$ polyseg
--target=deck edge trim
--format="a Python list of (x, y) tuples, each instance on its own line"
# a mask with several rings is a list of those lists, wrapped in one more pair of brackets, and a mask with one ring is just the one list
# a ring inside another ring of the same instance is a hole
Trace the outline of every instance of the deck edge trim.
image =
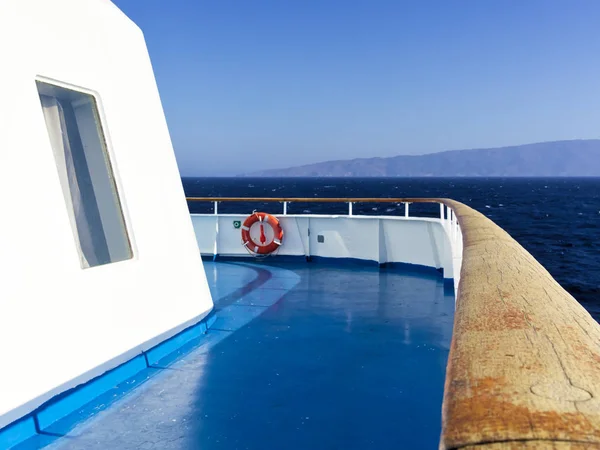
[[(216, 316), (213, 310), (196, 322), (173, 335), (163, 340), (147, 350), (143, 350), (139, 353), (116, 366), (91, 379), (68, 390), (55, 395), (31, 412), (17, 419), (0, 429), (0, 448), (12, 448), (38, 436), (54, 434), (46, 431), (52, 425), (115, 388), (120, 387), (128, 380), (147, 369), (154, 369), (161, 370), (156, 365), (159, 361), (176, 352), (194, 339), (198, 339), (207, 333), (216, 320)], [(122, 390), (120, 397), (136, 388), (138, 384), (133, 384), (129, 387)]]

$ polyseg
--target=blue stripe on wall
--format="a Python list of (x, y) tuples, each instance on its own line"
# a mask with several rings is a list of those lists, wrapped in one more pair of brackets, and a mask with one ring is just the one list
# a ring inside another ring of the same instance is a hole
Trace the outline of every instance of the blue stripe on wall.
[[(277, 262), (292, 262), (297, 263), (303, 261), (311, 263), (343, 265), (354, 265), (378, 267), (388, 270), (396, 270), (406, 272), (443, 275), (443, 269), (424, 265), (401, 262), (389, 262), (380, 264), (377, 260), (369, 260), (357, 258), (343, 257), (306, 256), (302, 255), (275, 255)], [(254, 261), (254, 257), (245, 255), (241, 256), (234, 256), (214, 255), (202, 255), (202, 260), (233, 261)]]
[(33, 416), (28, 416), (15, 422), (0, 430), (0, 448), (4, 449), (12, 447), (36, 435), (36, 425)]
[(88, 382), (54, 398), (51, 403), (41, 407), (38, 411), (36, 415), (40, 430), (42, 430), (81, 407), (90, 402), (90, 400), (103, 394), (125, 380), (147, 368), (144, 355), (140, 355)]
[[(91, 415), (86, 409), (99, 410), (95, 407), (86, 408), (90, 403), (108, 393), (112, 394), (105, 406), (151, 377), (153, 373), (158, 371), (176, 358), (171, 357), (193, 340), (199, 340), (214, 323), (216, 318), (212, 312), (199, 322), (189, 327), (145, 352), (87, 382), (73, 388), (54, 397), (26, 416), (0, 429), (0, 449), (7, 449), (22, 444), (28, 447), (27, 441), (31, 440), (31, 448), (38, 448), (42, 441), (46, 444), (69, 431), (61, 426), (56, 431), (54, 425), (64, 422), (65, 418), (75, 412), (79, 412), (83, 415)], [(162, 367), (152, 366), (160, 362)], [(142, 377), (144, 371), (148, 372)]]

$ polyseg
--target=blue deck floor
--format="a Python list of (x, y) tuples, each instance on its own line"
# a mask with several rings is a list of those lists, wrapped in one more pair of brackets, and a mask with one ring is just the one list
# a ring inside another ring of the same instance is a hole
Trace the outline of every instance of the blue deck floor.
[(248, 449), (252, 450), (339, 449), (435, 449), (439, 441), (441, 406), (445, 368), (451, 336), (454, 304), (453, 294), (445, 291), (439, 274), (412, 274), (360, 266), (336, 266), (317, 263), (294, 263), (274, 265), (227, 262), (207, 262), (205, 267), (217, 309), (217, 321), (207, 334), (184, 355), (106, 409), (70, 428), (66, 437), (54, 441), (49, 448), (100, 449)]

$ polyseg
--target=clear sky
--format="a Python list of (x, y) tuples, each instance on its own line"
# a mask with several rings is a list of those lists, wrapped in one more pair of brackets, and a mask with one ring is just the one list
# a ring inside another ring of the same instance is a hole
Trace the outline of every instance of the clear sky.
[(182, 175), (222, 175), (336, 159), (426, 153), (452, 149), (492, 147), (552, 140), (600, 137), (600, 1), (594, 0), (221, 0), (113, 0), (144, 31)]

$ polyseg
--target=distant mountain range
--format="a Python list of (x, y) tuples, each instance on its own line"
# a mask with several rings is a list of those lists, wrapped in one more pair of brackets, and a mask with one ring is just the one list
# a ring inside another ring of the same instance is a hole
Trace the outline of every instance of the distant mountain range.
[(447, 177), (484, 177), (501, 176), (505, 177), (524, 176), (600, 176), (600, 140), (568, 140), (486, 149), (457, 150), (414, 156), (410, 155), (330, 161), (288, 168), (267, 170), (245, 174), (242, 176), (287, 177), (395, 177)]

